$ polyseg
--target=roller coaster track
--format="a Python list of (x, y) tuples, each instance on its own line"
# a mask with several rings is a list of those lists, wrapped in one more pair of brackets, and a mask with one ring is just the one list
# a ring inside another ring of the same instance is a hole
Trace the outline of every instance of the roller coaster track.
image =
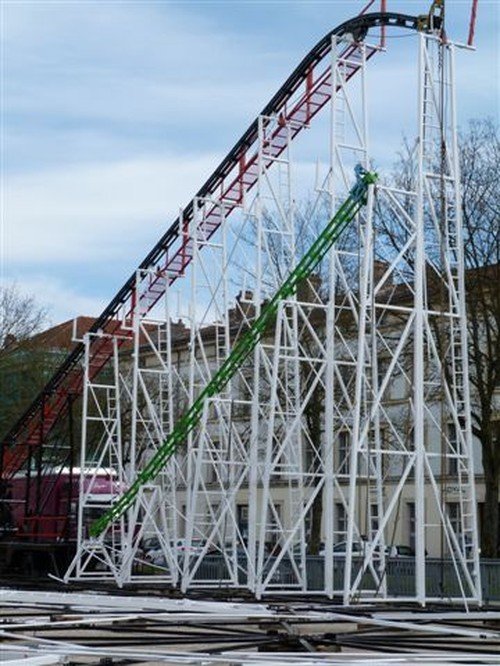
[[(117, 333), (123, 340), (131, 336), (130, 330), (122, 325), (128, 321), (138, 304), (144, 314), (150, 311), (164, 294), (167, 287), (185, 273), (193, 254), (193, 244), (188, 232), (197, 199), (211, 197), (223, 204), (226, 216), (241, 205), (245, 196), (258, 180), (258, 151), (259, 127), (257, 118), (250, 126), (155, 246), (137, 267), (145, 272), (140, 290), (140, 303), (136, 303), (137, 285), (135, 271), (90, 328), (90, 333)], [(331, 50), (333, 37), (341, 38), (348, 36), (340, 56), (347, 62), (346, 81), (354, 77), (361, 67), (359, 44), (365, 37), (370, 28), (390, 26), (418, 30), (427, 29), (421, 18), (397, 13), (363, 13), (341, 24), (325, 35), (305, 57), (258, 116), (277, 117), (280, 121), (269, 140), (266, 150), (274, 160), (285, 148), (287, 130), (294, 137), (306, 127), (331, 98), (331, 64), (327, 57)], [(27, 462), (48, 440), (49, 435), (67, 412), (70, 401), (81, 394), (83, 389), (82, 361), (85, 353), (85, 345), (79, 342), (30, 406), (14, 425), (0, 445), (0, 467), (2, 480), (8, 480), (25, 467)], [(109, 336), (92, 336), (89, 352), (89, 375), (94, 378), (102, 369), (112, 354), (112, 342)], [(200, 229), (207, 240), (214, 234), (223, 222), (220, 205), (214, 205), (200, 223)], [(366, 59), (371, 58), (379, 49), (373, 46), (366, 46)], [(40, 461), (44, 458), (38, 453), (37, 457)], [(372, 0), (364, 11), (373, 4)]]

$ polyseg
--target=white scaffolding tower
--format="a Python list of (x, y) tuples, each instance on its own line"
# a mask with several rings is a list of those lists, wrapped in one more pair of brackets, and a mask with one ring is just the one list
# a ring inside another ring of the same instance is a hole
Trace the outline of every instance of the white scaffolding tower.
[[(407, 598), (423, 603), (444, 596), (479, 603), (481, 598), (467, 364), (467, 343), (459, 163), (456, 130), (456, 105), (454, 83), (454, 44), (443, 44), (435, 35), (419, 36), (418, 133), (415, 151), (415, 176), (409, 190), (379, 187), (376, 215), (367, 215), (364, 233), (365, 256), (360, 266), (358, 339), (350, 474), (348, 538), (344, 585), (344, 603), (353, 603), (360, 593), (373, 599), (384, 595), (376, 577), (373, 591), (364, 589), (363, 577), (369, 565), (385, 574), (383, 559), (391, 524), (409, 488), (415, 515), (415, 580)], [(361, 561), (354, 564), (353, 555), (357, 512), (362, 502), (376, 506), (377, 528), (371, 534)], [(441, 539), (442, 553), (449, 558), (440, 595), (426, 589), (428, 543), (433, 537)], [(400, 401), (398, 408), (391, 407), (389, 391), (398, 382)], [(384, 484), (384, 474), (398, 476), (398, 484)]]
[[(419, 90), (414, 177), (406, 187), (377, 186), (376, 197), (371, 189), (365, 212), (346, 231), (318, 273), (281, 305), (274, 329), (257, 347), (248, 363), (233, 376), (223, 392), (207, 401), (200, 426), (187, 439), (185, 450), (175, 453), (153, 485), (144, 487), (118, 528), (112, 526), (98, 539), (87, 539), (81, 518), (78, 553), (65, 579), (84, 578), (89, 552), (99, 552), (99, 567), (91, 575), (100, 578), (112, 576), (120, 584), (147, 579), (178, 585), (185, 591), (194, 587), (245, 587), (258, 597), (274, 592), (342, 595), (345, 604), (391, 598), (391, 577), (398, 574), (390, 554), (401, 509), (411, 503), (414, 508), (415, 562), (405, 600), (423, 603), (444, 598), (478, 604), (481, 601), (466, 351), (465, 292), (456, 129), (454, 46), (432, 35), (419, 35), (418, 90)], [(194, 216), (181, 232), (188, 235), (194, 254), (186, 274), (176, 281), (176, 293), (167, 287), (154, 321), (144, 319), (139, 293), (131, 328), (135, 352), (116, 357), (115, 387), (131, 411), (130, 436), (123, 435), (119, 455), (108, 456), (119, 481), (125, 488), (164, 441), (177, 417), (196, 397), (352, 187), (354, 164), (370, 166), (366, 64), (369, 46), (333, 39), (328, 80), (332, 92), (327, 138), (311, 182), (313, 194), (305, 216), (295, 202), (309, 172), (303, 162), (294, 162), (290, 145), (299, 121), (281, 117), (259, 117), (257, 183), (226, 219), (226, 199), (195, 199)], [(439, 539), (448, 562), (441, 564), (442, 589), (440, 594), (426, 587), (429, 541)], [(162, 556), (149, 564), (140, 549), (142, 538), (156, 536)], [(216, 210), (223, 223), (215, 234), (202, 235), (203, 223)], [(119, 451), (108, 437), (102, 451)], [(92, 417), (85, 400), (84, 424)], [(80, 512), (85, 511), (85, 492), (81, 490)], [(349, 78), (353, 68), (361, 71), (354, 81)], [(286, 141), (277, 151), (272, 140)], [(309, 541), (317, 541), (311, 558)], [(94, 391), (87, 380), (85, 396)]]

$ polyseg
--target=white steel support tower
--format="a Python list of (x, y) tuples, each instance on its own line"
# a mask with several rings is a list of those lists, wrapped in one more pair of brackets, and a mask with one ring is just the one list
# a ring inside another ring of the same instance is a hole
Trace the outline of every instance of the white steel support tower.
[[(238, 556), (245, 548), (245, 537), (237, 524), (237, 494), (248, 475), (248, 425), (242, 417), (248, 410), (248, 403), (240, 398), (239, 385), (244, 380), (238, 376), (233, 376), (223, 391), (206, 402), (199, 429), (188, 437), (188, 471), (185, 492), (185, 509), (184, 552), (179, 554), (182, 562), (182, 590), (201, 585), (225, 585), (238, 586)], [(245, 293), (241, 292), (234, 303), (235, 266), (244, 271), (246, 264), (242, 236), (248, 232), (249, 220), (240, 214), (226, 220), (226, 203), (220, 199), (196, 200), (194, 215), (190, 231), (194, 249), (190, 278), (190, 302), (189, 383), (192, 401), (197, 397), (216, 371), (227, 358), (235, 339), (247, 325), (246, 311), (251, 304), (245, 302)], [(199, 230), (214, 207), (223, 221), (220, 233), (208, 240)], [(199, 567), (207, 555), (220, 560), (207, 575), (199, 579)], [(229, 298), (232, 285), (233, 299)]]
[[(82, 580), (112, 579), (121, 584), (118, 572), (126, 544), (123, 538), (125, 531), (125, 522), (123, 518), (107, 535), (106, 539), (100, 540), (89, 539), (87, 528), (90, 517), (99, 515), (111, 507), (118, 492), (125, 487), (123, 439), (121, 429), (122, 408), (121, 404), (122, 386), (118, 353), (119, 337), (101, 331), (96, 334), (86, 333), (83, 340), (85, 346), (84, 367), (84, 380), (78, 510), (77, 551), (66, 575), (66, 580), (72, 577)], [(92, 363), (100, 363), (99, 357), (90, 359), (89, 348), (96, 338), (103, 348), (111, 348), (111, 360), (104, 371), (96, 378), (92, 377)]]
[[(414, 171), (406, 186), (379, 188), (376, 214), (368, 213), (364, 230), (364, 261), (360, 262), (358, 339), (352, 433), (346, 567), (344, 573), (344, 603), (350, 604), (359, 599), (387, 598), (385, 583), (388, 572), (383, 561), (398, 515), (411, 507), (414, 523), (415, 577), (407, 599), (421, 603), (444, 598), (479, 604), (481, 597), (469, 399), (459, 164), (457, 142), (453, 43), (442, 43), (436, 35), (420, 35), (418, 58), (418, 132), (414, 155)], [(355, 559), (356, 519), (361, 512), (366, 516), (367, 528), (362, 557)], [(426, 556), (432, 541), (440, 540), (446, 563), (431, 564)], [(429, 570), (440, 566), (440, 589), (429, 589)], [(391, 392), (398, 385), (398, 405), (391, 404)], [(380, 573), (369, 578), (366, 574), (369, 568)]]
[[(136, 277), (136, 296), (130, 329), (132, 333), (131, 378), (125, 385), (130, 413), (129, 421), (130, 439), (126, 443), (126, 456), (123, 461), (124, 473), (128, 486), (132, 483), (138, 472), (156, 452), (165, 439), (189, 398), (187, 386), (179, 367), (175, 345), (177, 336), (185, 329), (178, 317), (176, 293), (171, 294), (167, 272), (160, 274), (154, 270), (138, 270)], [(179, 576), (179, 564), (173, 550), (182, 516), (177, 500), (177, 488), (185, 482), (186, 454), (182, 451), (171, 459), (152, 484), (144, 485), (136, 503), (126, 514), (126, 545), (124, 556), (119, 564), (119, 576), (122, 583), (142, 580), (145, 565), (152, 569), (159, 582), (177, 584)], [(162, 284), (166, 295), (155, 310), (156, 318), (146, 317), (148, 281)], [(146, 563), (141, 552), (141, 543), (145, 537), (156, 540), (157, 558), (154, 563)], [(124, 364), (129, 355), (124, 353)]]
[[(291, 297), (281, 301), (275, 324), (220, 392), (206, 399), (200, 420), (154, 480), (145, 484), (123, 516), (96, 538), (88, 539), (81, 517), (78, 552), (66, 578), (114, 578), (118, 584), (154, 579), (187, 590), (197, 587), (243, 587), (259, 597), (276, 592), (292, 594), (314, 593), (343, 599), (345, 604), (389, 599), (402, 565), (391, 555), (398, 523), (410, 517), (415, 558), (406, 562), (407, 590), (396, 598), (424, 604), (435, 599), (481, 603), (467, 368), (464, 269), (461, 229), (453, 43), (442, 44), (437, 34), (421, 34), (414, 80), (419, 92), (414, 162), (407, 181), (370, 188), (367, 202), (319, 267)], [(318, 161), (296, 156), (294, 136), (309, 133), (312, 110), (259, 116), (256, 157), (250, 168), (240, 160), (241, 192), (234, 187), (194, 199), (191, 219), (180, 219), (179, 237), (190, 256), (180, 274), (143, 268), (138, 272), (133, 311), (120, 328), (131, 333), (124, 346), (115, 341), (115, 370), (99, 418), (105, 435), (94, 463), (114, 469), (117, 496), (132, 483), (161, 448), (185, 408), (193, 403), (332, 216), (353, 186), (355, 165), (369, 169), (367, 62), (376, 48), (347, 36), (332, 38), (327, 67), (304, 84), (329, 99), (330, 113), (320, 128)], [(94, 418), (90, 398), (95, 392), (93, 372), (85, 373), (84, 425)], [(145, 537), (157, 539), (155, 562), (146, 561), (140, 546)], [(80, 513), (88, 505), (84, 440)], [(437, 541), (446, 561), (430, 561), (426, 554)], [(431, 570), (440, 587), (428, 584)], [(89, 567), (89, 553), (100, 565)], [(309, 196), (306, 207), (297, 202)]]

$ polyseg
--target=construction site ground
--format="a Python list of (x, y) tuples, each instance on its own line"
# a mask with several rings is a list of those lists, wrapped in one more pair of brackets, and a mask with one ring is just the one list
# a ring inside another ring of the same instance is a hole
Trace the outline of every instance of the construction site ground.
[(271, 666), (298, 664), (448, 664), (459, 663), (500, 664), (500, 608), (491, 607), (479, 609), (422, 608), (398, 605), (344, 607), (320, 598), (286, 599), (278, 596), (260, 601), (240, 599), (221, 601), (212, 594), (200, 592), (197, 598), (172, 597), (160, 590), (146, 590), (114, 592), (108, 589), (63, 591), (54, 584), (51, 589), (15, 588), (0, 588), (0, 660), (8, 664), (153, 664), (234, 665), (267, 664)]

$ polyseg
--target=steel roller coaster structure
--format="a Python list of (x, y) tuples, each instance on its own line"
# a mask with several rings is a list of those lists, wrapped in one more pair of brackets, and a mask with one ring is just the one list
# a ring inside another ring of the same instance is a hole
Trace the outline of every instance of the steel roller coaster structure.
[[(3, 486), (17, 474), (27, 475), (24, 533), (43, 542), (50, 485), (42, 485), (44, 470), (61, 468), (71, 461), (56, 427), (78, 396), (83, 395), (81, 471), (111, 469), (120, 492), (94, 499), (91, 483), (81, 481), (77, 510), (62, 522), (61, 539), (78, 523), (76, 553), (64, 580), (113, 580), (119, 585), (151, 579), (187, 590), (199, 587), (241, 587), (260, 597), (269, 593), (341, 595), (346, 605), (362, 600), (390, 600), (388, 546), (400, 506), (411, 497), (415, 508), (415, 559), (411, 585), (404, 599), (424, 604), (437, 598), (426, 586), (427, 545), (437, 534), (449, 557), (450, 598), (468, 604), (481, 602), (467, 363), (464, 278), (454, 76), (455, 45), (443, 34), (443, 3), (437, 1), (428, 15), (416, 17), (384, 11), (367, 13), (373, 2), (358, 16), (328, 33), (308, 54), (122, 288), (1, 445)], [(366, 176), (370, 171), (367, 63), (385, 47), (385, 29), (396, 26), (418, 31), (417, 82), (418, 100), (415, 178), (408, 189), (393, 188)], [(314, 171), (295, 161), (293, 150), (317, 122), (323, 148)], [(313, 197), (306, 226), (298, 233), (295, 182), (313, 171)], [(312, 564), (306, 546), (312, 524), (320, 515), (325, 553)], [(304, 238), (313, 239), (312, 248), (332, 229), (339, 229), (316, 262), (305, 265)], [(451, 465), (456, 472), (453, 518), (445, 510), (441, 481)], [(145, 563), (141, 545), (146, 536), (155, 536), (162, 556), (154, 566)], [(307, 420), (320, 402), (319, 435)], [(98, 449), (87, 446), (90, 428), (101, 432)], [(381, 27), (380, 43), (368, 44), (369, 28)], [(89, 530), (85, 516), (97, 508), (102, 516)], [(391, 403), (390, 391), (395, 382), (402, 397), (396, 409)], [(347, 437), (350, 443), (344, 459), (339, 456), (340, 442)], [(363, 179), (353, 186), (354, 167), (359, 163)], [(344, 539), (346, 552), (336, 557), (334, 545)], [(325, 106), (330, 112), (322, 124), (315, 120)], [(387, 219), (397, 248), (388, 243)], [(440, 433), (437, 451), (429, 433)], [(176, 546), (182, 539), (183, 557)], [(249, 514), (242, 522), (241, 507)]]

